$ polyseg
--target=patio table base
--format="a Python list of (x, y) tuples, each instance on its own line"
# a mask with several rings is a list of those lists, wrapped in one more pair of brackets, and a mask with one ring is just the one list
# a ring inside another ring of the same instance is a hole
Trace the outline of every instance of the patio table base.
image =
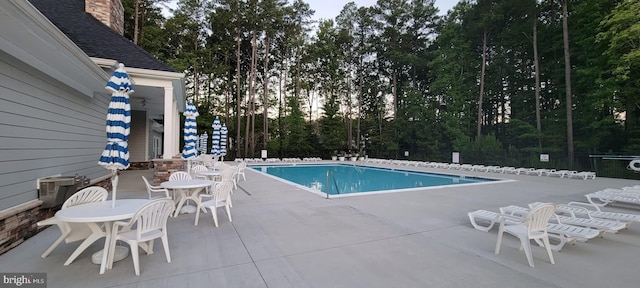
[[(115, 262), (125, 259), (129, 254), (129, 248), (124, 246), (116, 246), (115, 249), (113, 259), (114, 263)], [(91, 260), (93, 264), (101, 264), (102, 259), (104, 250), (100, 250), (92, 254)]]

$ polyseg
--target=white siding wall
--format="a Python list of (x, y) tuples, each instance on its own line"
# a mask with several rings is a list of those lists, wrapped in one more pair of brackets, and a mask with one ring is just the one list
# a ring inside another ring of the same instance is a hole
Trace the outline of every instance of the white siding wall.
[(83, 95), (23, 63), (0, 50), (0, 211), (37, 198), (36, 178), (57, 174), (68, 175), (80, 174), (94, 179), (110, 173), (97, 164), (100, 155), (106, 144), (105, 125), (106, 112), (110, 95), (105, 90), (93, 95)]

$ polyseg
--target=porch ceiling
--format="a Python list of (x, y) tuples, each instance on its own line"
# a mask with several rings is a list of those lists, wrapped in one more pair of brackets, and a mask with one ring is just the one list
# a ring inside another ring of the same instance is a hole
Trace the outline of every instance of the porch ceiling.
[(134, 85), (134, 92), (130, 96), (131, 102), (131, 106), (132, 110), (146, 111), (149, 119), (160, 120), (161, 124), (164, 117), (164, 89), (160, 87), (155, 87), (139, 85)]

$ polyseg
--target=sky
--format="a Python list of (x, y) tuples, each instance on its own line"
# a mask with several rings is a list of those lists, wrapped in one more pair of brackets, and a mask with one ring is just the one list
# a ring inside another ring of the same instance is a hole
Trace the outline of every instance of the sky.
[[(365, 6), (368, 7), (374, 6), (377, 0), (306, 0), (304, 1), (310, 5), (311, 9), (315, 11), (314, 18), (317, 19), (334, 19), (340, 12), (346, 3), (353, 2), (359, 7)], [(447, 11), (457, 4), (459, 0), (435, 0), (435, 6), (440, 10), (439, 15), (445, 15)]]
[[(347, 2), (354, 2), (359, 7), (365, 6), (368, 7), (374, 6), (377, 0), (305, 0), (315, 12), (314, 17), (316, 19), (335, 19)], [(439, 15), (445, 15), (447, 11), (457, 4), (459, 0), (435, 0), (435, 5), (440, 11)], [(170, 0), (168, 6), (175, 7), (176, 0)]]

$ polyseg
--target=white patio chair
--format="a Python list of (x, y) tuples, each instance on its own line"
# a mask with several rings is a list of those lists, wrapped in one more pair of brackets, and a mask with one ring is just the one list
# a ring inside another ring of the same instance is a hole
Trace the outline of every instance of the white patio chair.
[(194, 225), (198, 225), (200, 212), (201, 208), (207, 208), (211, 210), (211, 211), (215, 226), (218, 227), (217, 208), (225, 207), (230, 223), (232, 220), (230, 210), (231, 206), (230, 204), (231, 192), (233, 188), (233, 184), (232, 180), (225, 180), (222, 182), (216, 184), (211, 194), (203, 194), (199, 195), (200, 202), (196, 210), (196, 215)]
[(143, 180), (145, 183), (148, 194), (149, 200), (165, 198), (170, 198), (170, 195), (168, 189), (159, 186), (155, 186), (151, 185), (147, 178), (145, 176), (141, 176)]
[[(112, 234), (113, 232), (110, 250), (109, 261), (113, 258), (113, 252), (115, 249), (116, 241), (120, 240), (127, 243), (130, 247), (134, 266), (135, 274), (140, 276), (138, 245), (147, 252), (148, 255), (153, 253), (154, 239), (161, 238), (163, 245), (166, 258), (169, 264), (171, 261), (166, 226), (167, 220), (170, 214), (174, 211), (175, 207), (173, 201), (169, 199), (158, 199), (142, 206), (128, 222), (119, 221), (113, 223)], [(110, 267), (113, 264), (109, 263)]]
[(244, 170), (245, 170), (247, 166), (246, 162), (242, 162), (237, 165), (236, 182), (238, 182), (241, 175), (243, 179), (243, 181), (246, 181), (246, 178)]
[(202, 165), (196, 165), (192, 167), (191, 170), (192, 175), (191, 175), (193, 179), (202, 179), (206, 180), (207, 178), (208, 177), (198, 174), (198, 172), (207, 171), (208, 169), (206, 166)]
[(591, 179), (595, 179), (596, 177), (596, 173), (594, 172), (587, 171), (583, 171), (581, 172), (576, 172), (567, 174), (567, 177), (570, 178), (580, 178), (586, 180)]
[[(585, 242), (601, 235), (601, 231), (600, 230), (566, 224), (548, 223), (547, 226), (547, 230), (549, 234), (549, 238), (556, 241), (550, 245), (553, 251), (561, 251), (565, 244), (573, 244), (577, 241)], [(487, 232), (493, 228), (495, 224), (500, 222), (501, 217), (506, 217), (507, 224), (524, 222), (524, 219), (520, 217), (511, 215), (507, 215), (496, 212), (484, 210), (477, 210), (468, 213), (469, 218), (472, 225), (475, 229), (485, 232)], [(545, 245), (541, 241), (536, 241), (541, 246)]]
[(546, 250), (551, 263), (555, 264), (552, 253), (547, 230), (547, 225), (552, 216), (555, 214), (555, 206), (549, 203), (545, 203), (532, 209), (526, 216), (524, 222), (512, 224), (506, 224), (506, 219), (503, 217), (500, 222), (500, 226), (495, 250), (495, 254), (498, 255), (500, 251), (502, 239), (504, 232), (511, 234), (519, 238), (521, 243), (520, 247), (524, 249), (530, 267), (534, 267), (533, 258), (531, 248), (530, 240), (541, 240)]
[(172, 173), (169, 178), (169, 181), (184, 180), (192, 180), (192, 178), (190, 174), (186, 172), (182, 171), (179, 171)]
[[(37, 222), (37, 226), (56, 225), (58, 226), (62, 234), (40, 257), (45, 258), (64, 240), (67, 243), (69, 243), (85, 239), (91, 237), (93, 238), (88, 240), (91, 242), (85, 245), (87, 246), (99, 239), (98, 235), (92, 235), (92, 232), (87, 224), (79, 223), (69, 223), (58, 220), (55, 216), (44, 220)], [(108, 196), (108, 191), (101, 187), (97, 186), (93, 186), (82, 189), (74, 194), (64, 202), (61, 208), (62, 209), (87, 203), (100, 202), (104, 202)]]
[(236, 175), (238, 171), (238, 167), (236, 166), (230, 166), (221, 171), (220, 181), (216, 181), (217, 183), (222, 182), (226, 180), (228, 180), (232, 181), (234, 190), (235, 189), (237, 189), (236, 179)]

